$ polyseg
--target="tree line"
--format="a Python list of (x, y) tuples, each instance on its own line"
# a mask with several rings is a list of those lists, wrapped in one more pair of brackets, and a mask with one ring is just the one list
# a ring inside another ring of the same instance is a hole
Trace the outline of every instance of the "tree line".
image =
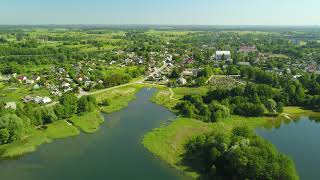
[(262, 179), (260, 180), (275, 179), (292, 180), (299, 179), (293, 161), (286, 156), (280, 153), (268, 142), (257, 135), (246, 127), (235, 127), (231, 133), (227, 132), (219, 132), (201, 135), (189, 140), (185, 146), (186, 151), (183, 157), (183, 162), (194, 170), (202, 174), (204, 179), (232, 179), (236, 180), (251, 179)]
[(27, 135), (30, 129), (35, 127), (44, 125), (60, 120), (66, 119), (76, 115), (81, 115), (88, 112), (92, 112), (96, 110), (98, 106), (95, 97), (91, 96), (84, 96), (79, 99), (73, 94), (65, 94), (59, 99), (59, 103), (52, 108), (40, 107), (42, 106), (31, 103), (28, 103), (23, 106), (19, 105), (16, 110), (12, 110), (6, 109), (4, 103), (0, 103), (0, 144), (4, 144), (11, 143), (20, 139)]

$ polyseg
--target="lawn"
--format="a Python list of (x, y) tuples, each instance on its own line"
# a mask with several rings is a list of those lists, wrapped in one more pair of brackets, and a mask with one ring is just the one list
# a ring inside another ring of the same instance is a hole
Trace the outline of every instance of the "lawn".
[(45, 90), (46, 89), (32, 90), (31, 86), (29, 86), (22, 84), (15, 84), (11, 85), (7, 84), (0, 84), (1, 87), (2, 85), (2, 88), (0, 88), (0, 95), (1, 101), (6, 102), (14, 101), (16, 102), (20, 102), (22, 98), (28, 95), (37, 96), (50, 96), (50, 95), (49, 91)]
[(143, 85), (137, 85), (139, 84), (135, 85), (130, 85), (114, 89), (110, 90), (94, 95), (97, 99), (98, 102), (101, 102), (106, 99), (107, 101), (108, 99), (109, 105), (107, 106), (103, 106), (101, 107), (101, 111), (105, 113), (109, 113), (121, 110), (122, 109), (127, 106), (130, 101), (134, 100), (136, 96), (135, 95), (142, 87), (143, 89)]
[(171, 110), (173, 110), (174, 107), (179, 101), (181, 99), (186, 95), (193, 95), (197, 94), (202, 95), (206, 94), (210, 89), (210, 87), (209, 86), (205, 86), (196, 88), (190, 87), (183, 87), (173, 88), (172, 87), (173, 95), (170, 99), (171, 93), (169, 89), (169, 88), (162, 86), (154, 86), (160, 90), (151, 98), (152, 102), (157, 103), (155, 104), (161, 105)]
[(172, 110), (179, 101), (179, 100), (171, 98), (170, 99), (171, 93), (169, 89), (170, 88), (157, 88), (159, 89), (157, 93), (151, 98), (151, 101), (157, 104), (165, 107), (171, 110)]
[(104, 120), (100, 112), (98, 111), (94, 112), (87, 113), (81, 116), (75, 116), (71, 118), (70, 117), (70, 121), (74, 124), (73, 125), (79, 128), (86, 133), (92, 133), (98, 130), (100, 126), (100, 124), (104, 122)]
[(179, 99), (184, 97), (182, 96), (189, 95), (203, 95), (207, 93), (210, 89), (210, 87), (208, 86), (202, 86), (200, 87), (183, 87), (173, 88), (174, 95), (175, 96), (173, 97)]

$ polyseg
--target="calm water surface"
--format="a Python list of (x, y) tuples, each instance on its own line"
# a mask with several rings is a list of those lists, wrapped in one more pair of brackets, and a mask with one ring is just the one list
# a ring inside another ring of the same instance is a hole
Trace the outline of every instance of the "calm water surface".
[(90, 179), (101, 180), (124, 180), (128, 179), (133, 180), (173, 180), (188, 179), (179, 172), (169, 167), (163, 162), (149, 153), (141, 144), (142, 137), (145, 133), (175, 117), (176, 116), (164, 108), (150, 102), (149, 99), (156, 90), (150, 90), (144, 89), (137, 94), (137, 99), (131, 103), (126, 109), (105, 116), (105, 122), (97, 133), (89, 134), (82, 134), (78, 136), (55, 141), (50, 144), (42, 145), (37, 151), (16, 160), (0, 161), (0, 179), (7, 180), (86, 180)]
[(294, 161), (300, 177), (303, 180), (316, 180), (320, 179), (320, 170), (319, 166), (320, 162), (320, 124), (308, 117), (302, 117), (298, 120), (289, 122), (283, 124), (277, 128), (269, 129), (258, 129), (257, 133), (268, 140), (276, 146), (278, 150), (287, 155), (291, 157)]

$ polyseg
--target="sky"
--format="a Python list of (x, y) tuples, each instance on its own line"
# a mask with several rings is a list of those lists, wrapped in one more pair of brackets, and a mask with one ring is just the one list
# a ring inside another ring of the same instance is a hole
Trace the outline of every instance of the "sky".
[(0, 7), (0, 24), (127, 24), (178, 25), (320, 25), (320, 0), (1, 0)]

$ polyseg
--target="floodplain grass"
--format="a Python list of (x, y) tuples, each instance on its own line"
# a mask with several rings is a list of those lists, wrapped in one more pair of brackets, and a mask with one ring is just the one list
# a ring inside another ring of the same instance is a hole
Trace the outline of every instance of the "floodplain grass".
[(87, 113), (81, 116), (72, 116), (74, 117), (70, 118), (70, 122), (75, 126), (81, 129), (83, 132), (88, 133), (92, 133), (96, 132), (104, 121), (103, 117), (99, 111), (95, 111), (93, 112)]
[(78, 135), (80, 132), (76, 127), (68, 125), (64, 120), (60, 120), (52, 123), (48, 125), (41, 129), (32, 127), (33, 128), (29, 130), (28, 136), (25, 137), (18, 141), (14, 142), (10, 144), (0, 145), (0, 158), (3, 159), (8, 159), (17, 157), (34, 151), (38, 148), (37, 147), (43, 144), (52, 142), (55, 139), (59, 139)]

